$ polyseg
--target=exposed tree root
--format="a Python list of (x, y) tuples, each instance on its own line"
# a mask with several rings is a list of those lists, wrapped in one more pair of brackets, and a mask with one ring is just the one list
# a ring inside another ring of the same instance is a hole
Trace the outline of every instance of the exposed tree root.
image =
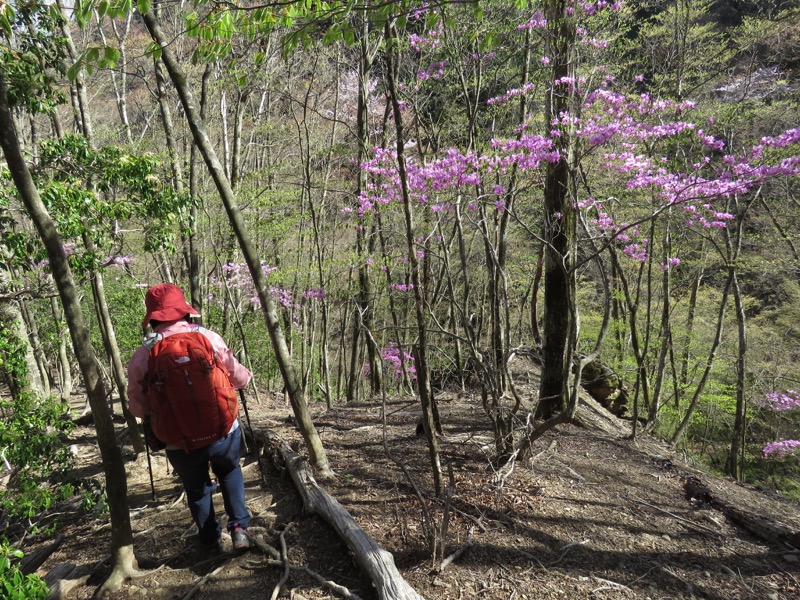
[(148, 576), (152, 572), (140, 570), (134, 554), (132, 544), (118, 549), (113, 561), (114, 566), (111, 573), (106, 579), (97, 589), (93, 595), (93, 598), (101, 598), (105, 595), (118, 591), (124, 582), (130, 579), (134, 579)]

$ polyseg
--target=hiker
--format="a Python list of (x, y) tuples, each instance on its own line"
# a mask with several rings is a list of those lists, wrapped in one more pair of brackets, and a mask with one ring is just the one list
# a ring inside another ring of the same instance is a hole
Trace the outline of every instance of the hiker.
[(250, 548), (248, 528), (250, 516), (245, 503), (244, 480), (240, 464), (241, 429), (239, 425), (236, 389), (245, 388), (252, 376), (251, 372), (237, 361), (221, 336), (189, 321), (200, 314), (186, 300), (182, 289), (168, 282), (151, 287), (145, 297), (146, 313), (142, 325), (146, 332), (148, 324), (153, 331), (145, 336), (144, 345), (135, 352), (128, 366), (128, 395), (130, 412), (151, 425), (153, 434), (165, 445), (167, 458), (184, 485), (191, 514), (197, 526), (200, 542), (213, 551), (222, 551), (221, 528), (214, 511), (212, 494), (216, 486), (209, 477), (209, 465), (215, 475), (222, 493), (233, 550), (240, 551)]

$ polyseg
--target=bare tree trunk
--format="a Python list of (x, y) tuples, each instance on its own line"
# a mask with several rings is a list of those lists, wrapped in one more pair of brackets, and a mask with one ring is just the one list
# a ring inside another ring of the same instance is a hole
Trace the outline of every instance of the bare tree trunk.
[[(76, 76), (74, 85), (77, 114), (76, 115), (80, 131), (87, 140), (92, 140), (92, 127), (88, 109), (88, 103), (84, 81), (84, 70), (80, 69)], [(62, 28), (62, 32), (66, 40), (69, 56), (73, 63), (78, 59), (78, 53), (74, 44), (69, 25), (71, 21), (65, 7), (63, 0), (57, 0), (56, 4), (61, 11), (64, 17), (64, 24)]]
[(735, 274), (735, 270), (729, 270), (725, 285), (723, 289), (723, 293), (718, 313), (715, 334), (706, 362), (706, 366), (695, 390), (688, 408), (681, 422), (670, 440), (670, 444), (674, 446), (681, 438), (695, 411), (705, 387), (716, 357), (716, 352), (722, 339), (722, 335), (725, 315), (728, 302), (728, 297), (731, 290)]
[(35, 369), (29, 371), (29, 383), (34, 391), (47, 396), (51, 394), (47, 366), (48, 362), (44, 354), (39, 336), (38, 327), (34, 317), (29, 313), (27, 300), (20, 299), (18, 302), (19, 311), (27, 332), (25, 338), (33, 353)]
[[(356, 310), (360, 313), (354, 320), (351, 344), (351, 366), (348, 380), (347, 399), (349, 403), (355, 399), (357, 384), (360, 379), (360, 370), (358, 366), (361, 335), (364, 330), (371, 330), (374, 309), (372, 301), (371, 279), (366, 262), (366, 255), (370, 245), (366, 240), (367, 232), (366, 228), (358, 227), (356, 231), (356, 254), (358, 262), (358, 274), (359, 288), (356, 303)], [(358, 164), (364, 162), (369, 146), (369, 113), (368, 109), (370, 77), (377, 50), (381, 47), (378, 42), (371, 48), (369, 42), (369, 19), (361, 14), (358, 73), (357, 120)], [(370, 387), (373, 394), (377, 393), (383, 388), (383, 373), (379, 350), (372, 336), (366, 335), (365, 339), (370, 370)], [(355, 197), (357, 200), (367, 187), (366, 172), (359, 168)]]
[(704, 275), (702, 268), (696, 275), (693, 280), (690, 292), (686, 328), (686, 336), (684, 341), (680, 359), (679, 387), (675, 400), (675, 408), (679, 408), (681, 399), (688, 386), (689, 378), (689, 365), (691, 350), (691, 344), (694, 328), (696, 309), (699, 289)]
[(163, 59), (183, 106), (186, 117), (199, 151), (204, 159), (222, 200), (258, 293), (270, 337), (292, 406), (314, 466), (325, 478), (332, 475), (321, 440), (308, 411), (304, 391), (299, 382), (280, 323), (277, 311), (257, 254), (247, 230), (230, 183), (211, 143), (182, 69), (177, 61), (170, 45), (160, 28), (152, 12), (143, 14), (145, 25), (156, 43), (161, 47)]
[[(13, 292), (10, 273), (4, 268), (0, 268), (0, 309), (0, 322), (5, 329), (11, 332), (18, 338), (25, 348), (25, 361), (29, 378), (28, 385), (33, 392), (41, 396), (44, 394), (44, 387), (41, 381), (38, 363), (34, 355), (33, 349), (19, 304), (11, 298)], [(9, 378), (8, 383), (13, 397), (17, 397), (21, 391), (18, 381)], [(6, 247), (2, 245), (3, 254), (6, 254)]]
[(398, 173), (401, 185), (405, 226), (406, 249), (413, 289), (417, 340), (414, 353), (418, 387), (423, 413), (423, 425), (428, 444), (435, 490), (439, 497), (444, 493), (444, 484), (438, 440), (436, 432), (437, 426), (434, 403), (430, 383), (430, 376), (427, 361), (427, 322), (419, 264), (415, 247), (416, 239), (404, 152), (405, 140), (401, 108), (396, 86), (397, 55), (395, 49), (398, 34), (391, 23), (386, 24), (386, 38), (391, 40), (388, 55), (388, 66), (386, 75), (393, 109), (396, 138)]
[[(535, 414), (536, 419), (549, 419), (568, 408), (569, 401), (569, 377), (574, 349), (569, 340), (575, 338), (576, 322), (575, 269), (577, 245), (576, 233), (577, 229), (575, 201), (570, 194), (570, 149), (574, 143), (567, 131), (554, 140), (561, 154), (559, 160), (546, 166), (544, 197), (544, 235), (545, 245), (544, 268), (544, 319), (542, 337), (542, 370), (539, 400)], [(552, 64), (551, 83), (546, 97), (544, 122), (549, 130), (553, 121), (563, 113), (570, 113), (574, 99), (570, 86), (558, 85), (557, 81), (571, 81), (575, 66), (571, 56), (576, 34), (574, 25), (568, 14), (571, 3), (566, 0), (547, 0), (544, 5), (544, 13), (548, 23), (547, 52)]]
[[(122, 413), (128, 426), (129, 438), (135, 452), (140, 453), (145, 451), (144, 443), (136, 419), (128, 410), (127, 397), (127, 375), (121, 359), (114, 326), (111, 318), (105, 292), (102, 274), (98, 269), (89, 274), (98, 318), (101, 324), (100, 328), (106, 352), (112, 367), (112, 372), (119, 396)], [(84, 233), (84, 243), (90, 252), (94, 252), (94, 245), (89, 235)]]
[(726, 473), (738, 481), (743, 478), (746, 423), (746, 363), (748, 344), (746, 324), (746, 316), (742, 294), (736, 272), (738, 261), (741, 251), (745, 217), (749, 208), (760, 194), (760, 192), (751, 197), (740, 209), (737, 197), (733, 201), (737, 209), (735, 230), (726, 227), (725, 234), (729, 270), (733, 271), (732, 282), (732, 288), (734, 297), (738, 337), (738, 346), (735, 364), (737, 398), (730, 450), (726, 466)]
[(118, 589), (122, 581), (136, 572), (138, 566), (133, 550), (133, 539), (128, 504), (126, 475), (121, 450), (117, 444), (111, 414), (105, 402), (106, 393), (94, 355), (87, 326), (84, 321), (78, 294), (61, 240), (54, 223), (42, 202), (20, 149), (7, 98), (4, 74), (0, 70), (0, 142), (14, 183), (47, 251), (51, 270), (57, 285), (68, 324), (76, 357), (80, 366), (92, 408), (105, 476), (111, 523), (112, 573), (103, 585), (103, 591)]
[[(133, 10), (127, 14), (124, 30), (121, 34), (114, 19), (110, 20), (120, 54), (117, 65), (119, 69), (119, 82), (116, 69), (111, 69), (110, 74), (116, 100), (117, 108), (123, 131), (123, 139), (130, 144), (132, 140), (127, 110), (127, 58), (125, 45), (130, 26)], [(103, 45), (109, 46), (102, 25), (102, 19), (95, 9), (95, 16), (97, 23), (97, 28)]]
[[(197, 202), (193, 202), (190, 214), (190, 218), (193, 225), (188, 237), (189, 249), (189, 270), (190, 292), (193, 306), (203, 313), (203, 306), (204, 302), (200, 277), (200, 259), (198, 249), (197, 230), (198, 214), (196, 206)], [(197, 180), (198, 174), (197, 144), (193, 139), (190, 154), (190, 176), (189, 181), (190, 187), (189, 194), (194, 199), (198, 199)], [(211, 64), (206, 64), (201, 80), (200, 106), (199, 110), (201, 119), (205, 119), (205, 111), (208, 94), (208, 83), (212, 73)]]
[(667, 224), (664, 243), (664, 263), (665, 267), (662, 273), (662, 311), (660, 327), (661, 337), (661, 345), (655, 371), (653, 388), (648, 413), (647, 428), (651, 429), (655, 426), (660, 409), (664, 378), (669, 351), (672, 345), (671, 326), (670, 318), (671, 312), (671, 271), (669, 265), (668, 258), (671, 244), (670, 243), (669, 224)]
[(64, 335), (64, 331), (63, 314), (61, 310), (57, 299), (54, 297), (50, 299), (51, 306), (51, 310), (56, 328), (56, 332), (59, 338), (58, 353), (59, 373), (60, 395), (62, 401), (68, 401), (72, 393), (73, 385), (71, 369), (67, 353), (67, 341)]

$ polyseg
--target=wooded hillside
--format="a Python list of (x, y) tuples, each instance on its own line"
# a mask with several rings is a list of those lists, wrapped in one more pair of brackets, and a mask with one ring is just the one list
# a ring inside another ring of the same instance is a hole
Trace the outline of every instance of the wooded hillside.
[[(800, 7), (796, 1), (648, 0), (621, 2), (561, 0), (463, 2), (183, 3), (83, 1), (0, 5), (0, 143), (5, 161), (0, 167), (0, 375), (3, 379), (0, 454), (6, 461), (1, 503), (7, 550), (42, 529), (37, 518), (69, 498), (110, 510), (113, 573), (108, 588), (137, 573), (125, 465), (144, 450), (136, 420), (127, 410), (125, 365), (141, 342), (144, 293), (161, 280), (180, 284), (206, 326), (220, 333), (256, 376), (246, 393), (255, 403), (279, 401), (297, 425), (304, 454), (321, 481), (336, 477), (318, 421), (335, 411), (410, 397), (429, 468), (421, 495), (450, 503), (452, 456), (442, 450), (449, 426), (440, 413), (442, 398), (473, 398), (491, 438), (485, 463), (495, 469), (526, 469), (542, 437), (581, 423), (578, 398), (584, 389), (626, 427), (626, 435), (658, 439), (695, 467), (798, 500), (800, 285), (798, 174), (800, 170)], [(76, 477), (67, 441), (79, 416), (93, 421), (104, 477)], [(426, 549), (441, 561), (446, 548), (429, 530)]]

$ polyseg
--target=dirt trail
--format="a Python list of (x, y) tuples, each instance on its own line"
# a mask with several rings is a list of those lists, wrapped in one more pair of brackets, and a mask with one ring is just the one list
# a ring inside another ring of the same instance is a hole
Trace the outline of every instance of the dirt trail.
[[(562, 425), (536, 442), (530, 465), (518, 465), (501, 483), (490, 464), (491, 436), (478, 399), (466, 395), (442, 397), (440, 407), (444, 425), (442, 456), (452, 467), (456, 485), (450, 513), (446, 555), (464, 550), (442, 573), (432, 569), (418, 499), (399, 468), (384, 455), (380, 405), (348, 405), (329, 412), (316, 411), (315, 419), (337, 479), (325, 487), (383, 547), (391, 551), (404, 577), (427, 599), (593, 598), (675, 599), (684, 598), (786, 600), (800, 597), (800, 553), (789, 545), (762, 540), (732, 521), (715, 505), (687, 495), (686, 483), (697, 475), (718, 497), (800, 533), (798, 506), (731, 482), (699, 474), (653, 440), (632, 441)], [(255, 551), (236, 556), (209, 557), (198, 547), (178, 479), (171, 474), (162, 452), (151, 457), (157, 500), (152, 501), (146, 456), (128, 456), (129, 492), (136, 552), (143, 566), (165, 565), (149, 576), (129, 582), (113, 597), (164, 600), (176, 598), (225, 599), (268, 598), (285, 573), (269, 555)], [(244, 460), (248, 505), (253, 515), (253, 532), (277, 550), (284, 542), (290, 567), (281, 598), (340, 598), (313, 578), (309, 570), (366, 600), (377, 597), (340, 540), (318, 517), (306, 515), (289, 477), (268, 460), (262, 461), (268, 479), (265, 487), (252, 454)], [(109, 528), (106, 516), (65, 517), (64, 542), (38, 572), (44, 573), (61, 562), (73, 562), (82, 578), (65, 598), (89, 599), (108, 569)], [(415, 435), (417, 404), (409, 399), (396, 399), (389, 405), (386, 435), (390, 450), (404, 461), (420, 490), (430, 489), (429, 460), (425, 440)], [(265, 402), (248, 406), (254, 428), (271, 428), (291, 444), (302, 439), (287, 417), (288, 409)], [(99, 459), (91, 428), (80, 428), (74, 435), (84, 475), (99, 473)], [(436, 519), (441, 518), (442, 504), (427, 496), (426, 503)], [(48, 541), (35, 539), (25, 551), (30, 553)], [(221, 495), (214, 502), (221, 512)]]

